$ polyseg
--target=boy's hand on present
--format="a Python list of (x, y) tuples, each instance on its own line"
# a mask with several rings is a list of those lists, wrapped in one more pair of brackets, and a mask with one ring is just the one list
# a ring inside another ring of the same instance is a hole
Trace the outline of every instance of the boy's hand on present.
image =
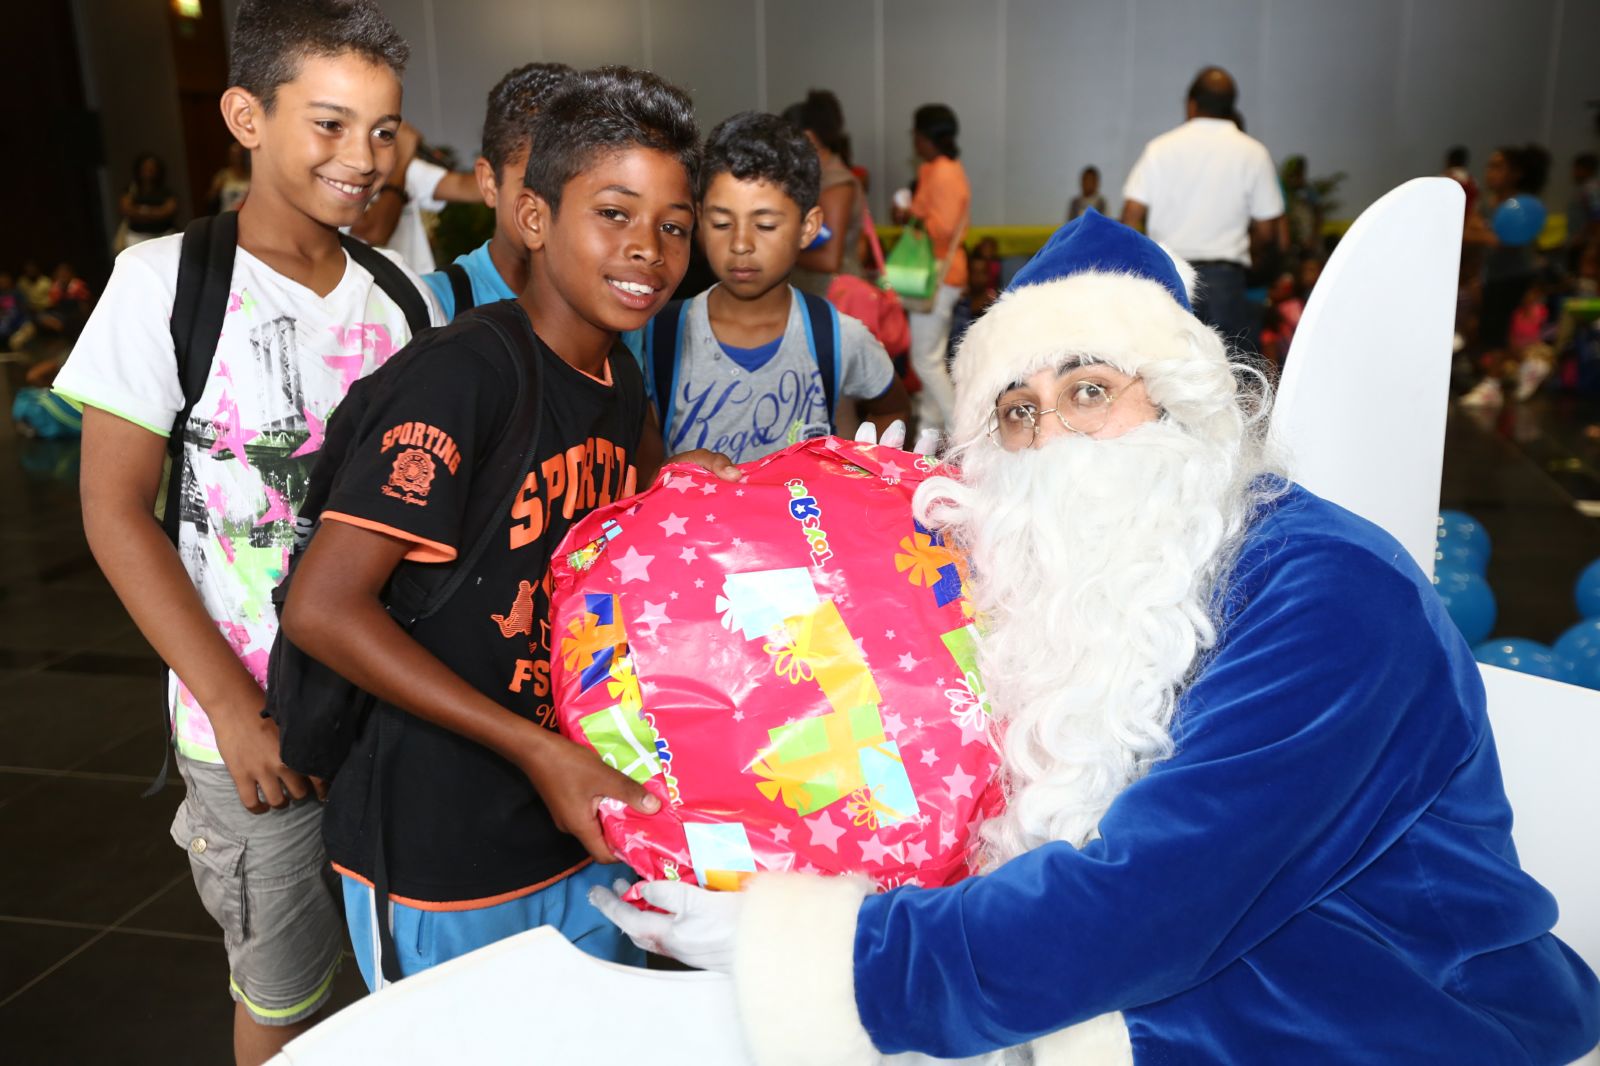
[(643, 950), (667, 955), (695, 968), (731, 973), (738, 925), (744, 899), (738, 892), (714, 892), (679, 881), (662, 880), (639, 884), (639, 893), (647, 904), (665, 913), (642, 911), (622, 901), (618, 895), (629, 887), (627, 882), (619, 880), (611, 891), (598, 886), (589, 890), (588, 901)]
[(668, 463), (690, 463), (701, 466), (724, 481), (735, 482), (742, 480), (743, 474), (727, 455), (707, 449), (695, 449), (677, 454), (666, 459)]
[(310, 780), (283, 764), (281, 759), (279, 730), (273, 720), (261, 716), (258, 706), (228, 709), (218, 707), (210, 716), (220, 755), (235, 784), (241, 804), (251, 813), (262, 814), (270, 808), (283, 808), (293, 800), (300, 800), (317, 792)]
[(656, 814), (661, 802), (638, 783), (602, 762), (596, 752), (539, 728), (543, 740), (522, 767), (545, 803), (557, 828), (577, 838), (596, 861), (610, 863), (618, 861), (604, 840), (598, 817), (601, 800), (611, 799), (624, 804), (643, 814)]

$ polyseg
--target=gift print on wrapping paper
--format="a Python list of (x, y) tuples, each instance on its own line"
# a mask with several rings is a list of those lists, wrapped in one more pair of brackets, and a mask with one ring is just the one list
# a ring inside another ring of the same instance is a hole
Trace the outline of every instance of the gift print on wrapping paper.
[(627, 709), (621, 702), (579, 719), (579, 726), (586, 738), (607, 765), (641, 784), (663, 771), (658, 755), (658, 736), (653, 726), (645, 720), (638, 709)]
[(586, 693), (596, 685), (610, 677), (613, 664), (626, 651), (626, 638), (616, 595), (587, 593), (585, 597), (585, 614), (568, 624), (568, 635), (561, 639), (561, 653), (566, 670), (581, 669), (579, 694)]
[(757, 871), (755, 856), (744, 825), (738, 822), (715, 824), (685, 822), (683, 827), (695, 875), (703, 887), (714, 890), (737, 891), (746, 879)]
[(946, 543), (943, 535), (929, 530), (919, 522), (914, 522), (915, 529), (912, 535), (902, 538), (894, 560), (897, 571), (904, 573), (911, 584), (927, 588), (933, 593), (936, 606), (942, 607), (961, 598), (965, 574), (961, 559)]

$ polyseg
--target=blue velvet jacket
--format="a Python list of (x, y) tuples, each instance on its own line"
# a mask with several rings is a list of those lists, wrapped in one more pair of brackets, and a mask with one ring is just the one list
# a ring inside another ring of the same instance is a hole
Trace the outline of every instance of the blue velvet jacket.
[(1256, 526), (1233, 571), (1230, 617), (1218, 649), (1180, 700), (1175, 755), (1125, 791), (1105, 813), (1098, 838), (1083, 848), (1049, 844), (950, 890), (901, 889), (863, 902), (854, 929), (854, 989), (860, 1019), (879, 1051), (919, 1050), (952, 1057), (1020, 1043), (1100, 1014), (1121, 1011), (1137, 1064), (1294, 1063), (1569, 1063), (1600, 1042), (1600, 988), (1593, 973), (1549, 931), (1558, 916), (1554, 899), (1519, 867), (1478, 668), (1425, 577), (1393, 539), (1371, 524), (1296, 487)]

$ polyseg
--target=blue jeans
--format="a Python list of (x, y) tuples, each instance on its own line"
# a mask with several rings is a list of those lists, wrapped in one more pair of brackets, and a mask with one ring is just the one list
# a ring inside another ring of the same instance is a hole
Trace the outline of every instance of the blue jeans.
[[(403, 976), (409, 976), (498, 941), (542, 925), (554, 926), (578, 948), (602, 960), (643, 967), (646, 955), (588, 903), (587, 894), (592, 885), (610, 887), (615, 879), (637, 880), (625, 865), (593, 863), (542, 889), (503, 903), (469, 910), (422, 910), (390, 900), (392, 932)], [(348, 876), (342, 878), (347, 922), (357, 963), (370, 991), (384, 986), (378, 965), (378, 940), (373, 923), (375, 908), (372, 888)]]
[(1254, 355), (1258, 350), (1260, 315), (1250, 305), (1246, 297), (1246, 268), (1240, 264), (1223, 261), (1201, 261), (1192, 264), (1196, 271), (1199, 290), (1194, 304), (1195, 316), (1221, 333), (1232, 354)]

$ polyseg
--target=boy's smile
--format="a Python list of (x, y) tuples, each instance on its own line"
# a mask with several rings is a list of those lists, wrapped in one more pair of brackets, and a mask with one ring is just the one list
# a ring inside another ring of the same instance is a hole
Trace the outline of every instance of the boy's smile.
[(786, 281), (807, 239), (815, 236), (815, 228), (781, 186), (762, 180), (740, 180), (727, 171), (715, 175), (702, 200), (701, 236), (708, 259), (723, 288), (742, 300), (756, 299)]
[(348, 226), (356, 221), (395, 163), (395, 133), (400, 121), (401, 83), (390, 68), (350, 52), (334, 56), (311, 56), (301, 59), (296, 77), (278, 87), (272, 110), (258, 109), (255, 118), (256, 147), (271, 141), (270, 151), (256, 153), (255, 166), (270, 168), (270, 185), (305, 215), (327, 226)]
[(665, 304), (687, 268), (694, 219), (689, 178), (682, 163), (673, 155), (653, 149), (634, 147), (598, 157), (565, 185), (556, 213), (530, 189), (519, 193), (517, 219), (524, 243), (535, 254), (535, 275), (549, 281), (524, 290), (525, 306), (530, 299), (538, 306), (528, 308), (546, 342), (565, 358), (588, 346), (579, 336), (597, 332), (613, 334), (641, 328)]

